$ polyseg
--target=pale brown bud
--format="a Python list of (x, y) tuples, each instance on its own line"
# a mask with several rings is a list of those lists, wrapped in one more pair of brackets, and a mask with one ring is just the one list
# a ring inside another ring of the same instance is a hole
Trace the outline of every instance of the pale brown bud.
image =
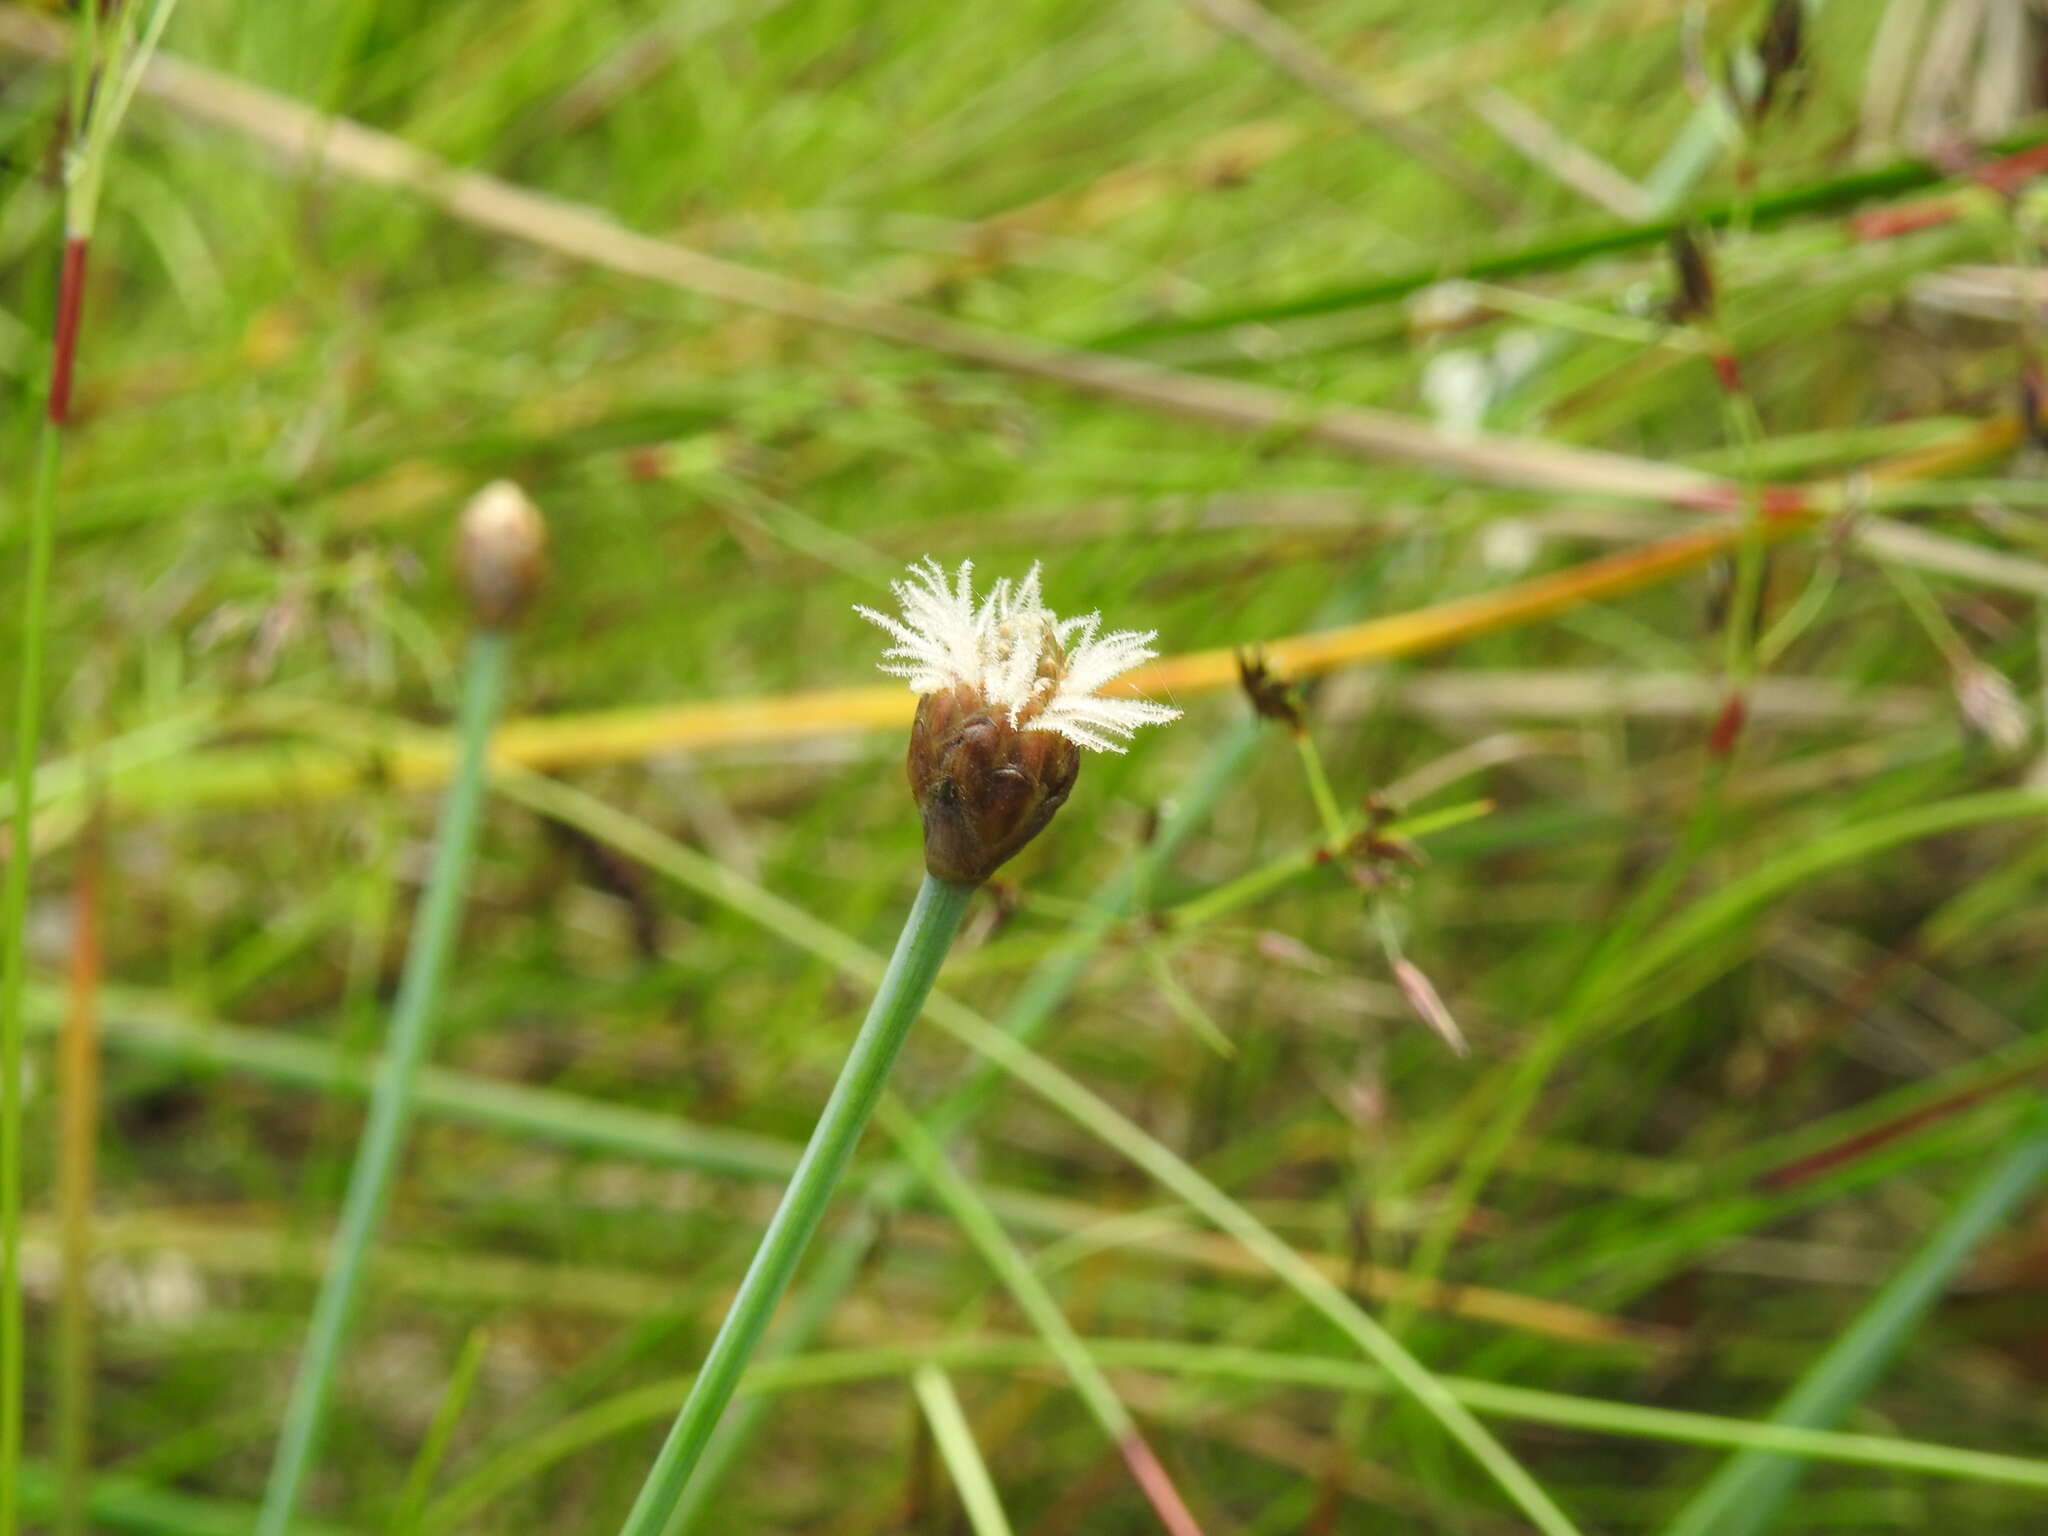
[(1396, 956), (1393, 961), (1393, 974), (1401, 992), (1412, 1008), (1460, 1058), (1469, 1055), (1469, 1046), (1457, 1023), (1427, 975), (1405, 958)]
[(1954, 695), (1965, 723), (2001, 753), (2014, 754), (2024, 747), (2031, 731), (2027, 711), (2006, 676), (1989, 666), (1966, 656), (1953, 667)]
[(487, 628), (508, 628), (520, 619), (538, 591), (546, 571), (546, 529), (540, 514), (518, 485), (502, 479), (486, 486), (469, 501), (460, 520), (456, 551), (457, 572), (477, 622)]
[(964, 684), (921, 697), (905, 762), (912, 793), (922, 813), (926, 864), (931, 876), (953, 884), (978, 885), (1040, 832), (1067, 798), (1078, 774), (1080, 753), (1075, 743), (1054, 732), (1015, 727), (1004, 710), (989, 707), (978, 690)]

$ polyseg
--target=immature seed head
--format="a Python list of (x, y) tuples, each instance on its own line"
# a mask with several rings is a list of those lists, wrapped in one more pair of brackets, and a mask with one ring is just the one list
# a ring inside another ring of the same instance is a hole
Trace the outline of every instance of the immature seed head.
[(477, 622), (487, 628), (508, 628), (520, 619), (538, 591), (546, 571), (546, 529), (539, 512), (516, 484), (502, 479), (486, 485), (466, 505), (459, 524), (456, 553), (458, 575)]
[(920, 700), (907, 755), (908, 778), (923, 818), (927, 871), (954, 884), (979, 884), (1041, 831), (1071, 792), (1083, 748), (1118, 752), (1139, 726), (1178, 718), (1179, 711), (1143, 699), (1101, 696), (1099, 688), (1154, 655), (1151, 632), (1101, 632), (1098, 613), (1063, 621), (1043, 606), (1036, 564), (1021, 582), (1001, 581), (978, 603), (971, 588), (972, 563), (964, 563), (952, 579), (930, 558), (891, 586), (902, 608), (901, 618), (857, 608), (898, 642), (884, 654), (883, 670), (906, 679)]

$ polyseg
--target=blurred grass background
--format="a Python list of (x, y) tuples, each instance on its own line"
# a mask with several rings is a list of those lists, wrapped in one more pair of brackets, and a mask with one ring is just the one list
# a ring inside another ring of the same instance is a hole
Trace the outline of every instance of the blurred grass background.
[[(1492, 809), (1418, 841), (1423, 858), (1303, 858), (1319, 826), (1294, 750), (1231, 694), (1188, 694), (1186, 722), (1086, 768), (1072, 803), (984, 902), (941, 987), (997, 1017), (1048, 953), (1082, 967), (1037, 1047), (1358, 1293), (1432, 1369), (1484, 1382), (1759, 1423), (2032, 1119), (2042, 1064), (2038, 697), (2048, 550), (2031, 444), (1886, 492), (1879, 540), (1856, 471), (2038, 405), (2039, 191), (1970, 189), (1966, 169), (2041, 139), (2042, 17), (2019, 0), (1810, 5), (1802, 62), (1746, 132), (1715, 104), (1769, 5), (1301, 0), (1269, 12), (1506, 202), (1495, 207), (1217, 25), (1218, 5), (335, 0), (315, 9), (186, 0), (165, 41), (169, 55), (727, 262), (1004, 333), (1285, 391), (1297, 415), (1238, 431), (614, 272), (450, 213), (434, 179), (396, 187), (278, 156), (285, 115), (220, 128), (195, 77), (143, 96), (107, 176), (62, 505), (31, 949), (34, 1023), (57, 1019), (81, 880), (99, 898), (104, 1117), (96, 1208), (94, 1454), (107, 1529), (246, 1530), (360, 1114), (345, 1080), (376, 1044), (423, 863), (431, 802), (387, 772), (387, 753), (447, 724), (464, 623), (445, 559), (454, 509), (485, 478), (516, 477), (551, 519), (553, 583), (519, 643), (512, 709), (532, 718), (867, 686), (877, 642), (850, 608), (923, 553), (1005, 575), (1042, 558), (1051, 602), (1159, 632), (1168, 654), (1275, 638), (1492, 591), (1698, 526), (1704, 513), (1327, 448), (1301, 428), (1335, 406), (1837, 490), (1853, 510), (1776, 545), (1762, 582), (1760, 680), (1733, 760), (1713, 766), (1729, 574), (1709, 563), (1656, 586), (1317, 682), (1305, 712), (1343, 802)], [(596, 1531), (615, 1527), (838, 1064), (866, 991), (825, 957), (648, 850), (656, 832), (870, 947), (886, 947), (919, 868), (896, 731), (824, 723), (808, 736), (614, 751), (561, 772), (584, 815), (532, 787), (493, 804), (435, 1062), (313, 1495), (335, 1530)], [(1209, 1532), (1518, 1530), (1511, 1510), (1412, 1404), (1283, 1364), (1354, 1367), (1339, 1333), (1084, 1125), (1010, 1090), (988, 1097), (952, 1150), (1103, 1360)], [(844, 1534), (965, 1529), (909, 1380), (937, 1351), (1019, 1533), (1148, 1531), (1145, 1504), (1003, 1294), (941, 1209), (923, 1197), (883, 1220), (702, 1529)], [(2048, 1461), (2042, 1209), (2023, 1203), (1965, 1258), (1839, 1427)], [(55, 259), (62, 81), (36, 9), (7, 9), (0, 53), (1, 606), (11, 614)], [(1662, 1529), (1726, 1452), (1554, 1421), (1494, 1426), (1587, 1531)], [(2037, 1530), (2042, 1488), (1877, 1456), (1809, 1468), (1779, 1530)], [(29, 1104), (29, 1455), (46, 1474), (53, 1386), (55, 1095), (39, 1037)], [(1678, 323), (1660, 214), (1723, 213), (1712, 316)], [(935, 1028), (914, 1038), (895, 1083), (912, 1107), (938, 1102), (975, 1064)], [(1114, 923), (1087, 904), (1190, 804), (1202, 814)], [(1388, 937), (1430, 978), (1473, 1048), (1455, 1056), (1393, 984)], [(1732, 346), (1762, 435), (1746, 448), (1702, 349)], [(1211, 916), (1204, 895), (1268, 867), (1286, 875)], [(461, 1362), (440, 1458), (416, 1461)]]

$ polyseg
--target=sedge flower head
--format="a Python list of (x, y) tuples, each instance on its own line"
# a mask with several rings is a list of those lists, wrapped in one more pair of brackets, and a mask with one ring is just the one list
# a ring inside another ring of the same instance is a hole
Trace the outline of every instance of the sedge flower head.
[(1043, 606), (1038, 565), (1020, 581), (1000, 580), (977, 601), (968, 562), (952, 578), (929, 557), (891, 587), (901, 606), (900, 619), (861, 606), (857, 610), (896, 641), (884, 654), (882, 670), (905, 679), (920, 699), (905, 766), (923, 818), (927, 870), (935, 877), (957, 884), (978, 884), (1041, 831), (1065, 800), (1078, 774), (1081, 748), (1119, 753), (1139, 726), (1173, 720), (1180, 712), (1149, 700), (1101, 695), (1101, 687), (1152, 656), (1152, 632), (1102, 632), (1099, 613), (1063, 620)]
[(923, 696), (964, 685), (1016, 728), (1056, 732), (1079, 747), (1119, 753), (1139, 726), (1176, 720), (1180, 711), (1145, 699), (1103, 696), (1096, 690), (1157, 654), (1150, 646), (1156, 633), (1124, 630), (1102, 633), (1100, 613), (1060, 620), (1042, 601), (1040, 567), (1035, 563), (1021, 581), (999, 580), (978, 603), (972, 589), (972, 562), (964, 562), (952, 579), (929, 557), (891, 587), (903, 610), (900, 620), (862, 606), (855, 610), (888, 632), (897, 643), (886, 652), (881, 670), (906, 679), (913, 693)]

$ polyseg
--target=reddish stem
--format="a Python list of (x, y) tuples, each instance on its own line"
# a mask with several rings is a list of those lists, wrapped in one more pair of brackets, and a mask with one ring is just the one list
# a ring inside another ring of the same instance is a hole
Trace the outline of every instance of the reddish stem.
[[(1953, 220), (1962, 212), (1963, 201), (1951, 193), (1854, 215), (1848, 222), (1852, 234), (1862, 241), (1874, 241), (1897, 237)], [(2003, 159), (1976, 166), (1953, 166), (1954, 175), (1966, 176), (1999, 195), (2011, 196), (2034, 177), (2048, 172), (2048, 145), (2036, 146)]]
[(1712, 355), (1712, 364), (1718, 382), (1723, 391), (1731, 395), (1741, 395), (1745, 390), (1739, 363), (1732, 351), (1716, 350)]
[(2010, 1090), (2017, 1084), (2040, 1075), (2040, 1068), (2030, 1066), (1900, 1115), (1895, 1118), (1756, 1176), (1755, 1187), (1767, 1191), (1789, 1190), (1854, 1161), (1916, 1131), (1949, 1118)]
[[(1765, 521), (1776, 521), (1816, 516), (1821, 511), (1808, 488), (1797, 484), (1768, 484), (1758, 488), (1755, 495), (1759, 511)], [(1733, 484), (1719, 484), (1672, 498), (1669, 504), (1678, 509), (1717, 513), (1743, 512), (1749, 507), (1752, 492), (1746, 486)]]
[(1179, 1495), (1169, 1475), (1147, 1443), (1134, 1428), (1119, 1440), (1119, 1449), (1134, 1478), (1171, 1536), (1203, 1536), (1201, 1528)]
[(1717, 758), (1726, 758), (1732, 755), (1746, 721), (1747, 705), (1741, 694), (1731, 694), (1725, 700), (1711, 729), (1707, 744), (1708, 755)]
[(1782, 519), (1812, 515), (1816, 509), (1808, 490), (1792, 485), (1768, 485), (1761, 489), (1760, 509), (1765, 519)]
[(82, 312), (89, 240), (83, 236), (67, 237), (63, 252), (56, 314), (50, 387), (48, 399), (48, 418), (54, 425), (63, 426), (69, 421), (77, 339)]

